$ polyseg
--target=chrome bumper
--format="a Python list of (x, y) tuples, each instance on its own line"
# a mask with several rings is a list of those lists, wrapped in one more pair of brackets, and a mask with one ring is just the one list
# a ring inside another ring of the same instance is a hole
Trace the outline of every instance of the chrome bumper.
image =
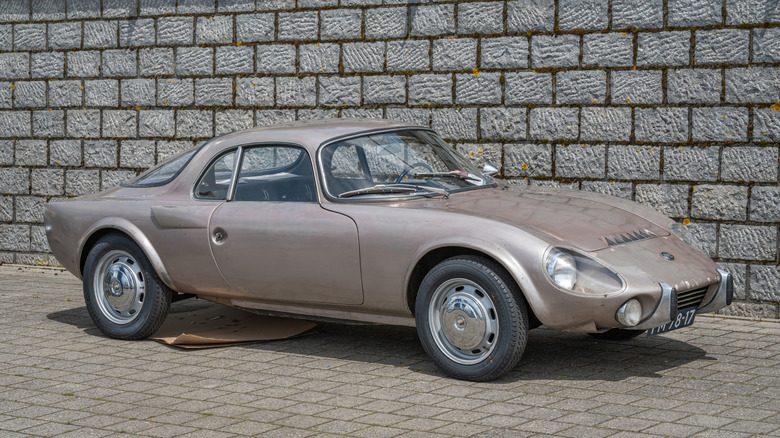
[(719, 269), (717, 270), (721, 279), (717, 292), (711, 301), (697, 310), (697, 314), (708, 313), (712, 313), (731, 304), (733, 297), (733, 277), (726, 271)]

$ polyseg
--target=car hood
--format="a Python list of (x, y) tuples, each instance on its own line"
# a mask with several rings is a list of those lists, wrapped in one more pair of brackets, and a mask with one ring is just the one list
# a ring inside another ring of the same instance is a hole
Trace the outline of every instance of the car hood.
[(499, 221), (530, 231), (540, 232), (585, 251), (595, 251), (609, 247), (606, 239), (639, 231), (648, 231), (661, 237), (670, 234), (666, 228), (671, 220), (652, 209), (630, 201), (589, 192), (560, 189), (539, 188), (503, 189), (497, 188), (476, 190), (454, 194), (449, 198), (445, 208), (449, 211), (488, 218)]

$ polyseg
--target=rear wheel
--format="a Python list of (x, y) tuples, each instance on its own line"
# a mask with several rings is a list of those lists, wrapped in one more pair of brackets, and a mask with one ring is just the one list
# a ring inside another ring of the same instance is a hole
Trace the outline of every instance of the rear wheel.
[(514, 367), (519, 361), (526, 346), (528, 327), (528, 319), (525, 301), (514, 283), (500, 266), (485, 258), (472, 256), (461, 256), (448, 259), (435, 266), (422, 281), (416, 301), (416, 324), (421, 343), (428, 354), (445, 373), (456, 378), (475, 381), (485, 381), (497, 378)]
[(645, 330), (638, 330), (624, 329), (614, 328), (601, 333), (589, 333), (589, 335), (597, 339), (606, 340), (624, 340), (631, 339), (645, 333)]
[(166, 317), (173, 294), (172, 290), (163, 284), (142, 251), (135, 242), (123, 235), (113, 234), (101, 238), (90, 251), (86, 260), (83, 278), (84, 295), (87, 309), (95, 325), (107, 336), (119, 339), (143, 339), (153, 334), (160, 326)]

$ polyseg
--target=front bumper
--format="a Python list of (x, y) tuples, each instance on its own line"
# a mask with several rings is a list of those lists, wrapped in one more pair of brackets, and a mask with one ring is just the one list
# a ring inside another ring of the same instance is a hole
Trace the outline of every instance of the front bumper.
[[(670, 322), (676, 318), (678, 312), (677, 303), (677, 292), (673, 287), (661, 282), (662, 295), (653, 313), (646, 319), (630, 329), (645, 330), (661, 326)], [(733, 277), (726, 271), (719, 269), (717, 271), (720, 277), (718, 288), (715, 294), (708, 304), (702, 306), (697, 309), (697, 314), (708, 313), (712, 313), (731, 304), (733, 297)]]

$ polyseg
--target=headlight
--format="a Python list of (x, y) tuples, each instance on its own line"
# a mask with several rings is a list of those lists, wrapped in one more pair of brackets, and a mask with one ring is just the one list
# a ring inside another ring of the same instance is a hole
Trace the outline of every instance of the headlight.
[(591, 293), (610, 293), (617, 292), (623, 289), (623, 283), (619, 276), (613, 271), (592, 258), (564, 248), (552, 248), (548, 253), (545, 260), (545, 267), (548, 276), (558, 287), (573, 291)]
[(642, 310), (641, 305), (638, 300), (632, 298), (622, 305), (617, 312), (616, 319), (625, 326), (632, 327), (637, 325), (640, 321)]

